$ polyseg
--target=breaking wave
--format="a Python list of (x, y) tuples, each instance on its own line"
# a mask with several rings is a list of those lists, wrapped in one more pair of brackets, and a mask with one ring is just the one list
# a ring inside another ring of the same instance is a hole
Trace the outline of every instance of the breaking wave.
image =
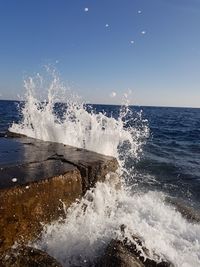
[[(133, 233), (145, 241), (145, 246), (149, 249), (152, 254), (155, 252), (162, 258), (167, 259), (179, 267), (189, 267), (200, 266), (200, 225), (189, 223), (171, 206), (164, 204), (164, 195), (158, 192), (154, 192), (130, 194), (125, 189), (117, 190), (113, 186), (108, 183), (98, 183), (95, 189), (89, 191), (81, 202), (73, 205), (70, 210), (65, 221), (61, 224), (58, 222), (45, 227), (41, 241), (36, 245), (40, 248), (44, 249), (58, 260), (65, 266), (93, 266), (92, 263), (98, 261), (98, 257), (102, 255), (109, 242), (114, 238), (122, 239), (122, 234), (120, 230), (120, 225), (126, 225), (125, 236), (131, 239)], [(87, 204), (87, 210), (83, 209)]]
[[(40, 240), (35, 245), (47, 251), (65, 266), (77, 265), (86, 266), (91, 266), (103, 252), (111, 239), (116, 237), (121, 238), (120, 225), (127, 225), (125, 233), (127, 237), (131, 239), (131, 234), (138, 234), (144, 241), (146, 246), (150, 251), (155, 252), (162, 257), (164, 256), (178, 267), (195, 267), (200, 266), (200, 225), (188, 222), (171, 206), (164, 203), (165, 196), (162, 192), (133, 193), (126, 184), (120, 189), (116, 190), (111, 178), (105, 183), (97, 183), (96, 187), (88, 191), (83, 199), (78, 203), (74, 203), (67, 211), (65, 221), (57, 222), (45, 226)], [(13, 123), (9, 130), (42, 140), (62, 143), (94, 151), (100, 153), (116, 157), (120, 163), (121, 177), (128, 178), (130, 183), (134, 169), (132, 162), (139, 159), (144, 144), (149, 135), (148, 122), (142, 118), (142, 113), (134, 113), (126, 104), (122, 106), (118, 115), (107, 114), (103, 112), (97, 112), (83, 103), (69, 91), (65, 89), (58, 76), (54, 72), (52, 80), (45, 83), (39, 74), (36, 78), (30, 78), (25, 81), (26, 94), (24, 103), (21, 108), (22, 120), (18, 123)], [(46, 100), (41, 101), (40, 94), (46, 89)], [(58, 92), (62, 91), (62, 97)], [(82, 208), (87, 206), (87, 210)]]
[[(69, 90), (64, 87), (57, 75), (53, 72), (51, 81), (46, 83), (42, 77), (38, 74), (35, 78), (28, 78), (24, 83), (26, 91), (24, 104), (20, 110), (23, 119), (18, 123), (13, 123), (9, 130), (18, 133), (34, 138), (49, 141), (57, 142), (77, 147), (86, 149), (107, 155), (116, 157), (124, 165), (123, 161), (128, 157), (132, 157), (137, 158), (142, 150), (142, 145), (146, 140), (149, 133), (148, 125), (146, 120), (142, 119), (141, 113), (136, 113), (134, 118), (133, 113), (126, 103), (123, 105), (117, 118), (102, 112), (96, 112), (89, 106), (85, 104)], [(40, 95), (46, 91), (46, 99), (41, 102)], [(132, 126), (137, 124), (137, 128)], [(126, 149), (122, 148), (126, 145)]]

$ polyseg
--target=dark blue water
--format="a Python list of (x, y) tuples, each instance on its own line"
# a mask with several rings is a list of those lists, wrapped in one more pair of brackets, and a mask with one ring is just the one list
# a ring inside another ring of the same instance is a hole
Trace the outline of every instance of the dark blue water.
[[(133, 180), (129, 181), (134, 187), (134, 191), (138, 188), (145, 190), (155, 190), (164, 191), (174, 196), (177, 196), (188, 201), (198, 208), (200, 207), (200, 109), (183, 108), (147, 107), (131, 107), (134, 116), (135, 112), (143, 110), (143, 118), (147, 119), (150, 130), (150, 136), (143, 148), (143, 153), (142, 153), (139, 161), (129, 162), (134, 168)], [(0, 101), (0, 132), (5, 132), (12, 123), (14, 121), (20, 120), (18, 109), (19, 102), (9, 101)], [(116, 117), (119, 115), (120, 106), (102, 105), (92, 105), (98, 111), (104, 111), (109, 115), (111, 114)]]
[(144, 148), (144, 152), (141, 160), (137, 163), (136, 168), (139, 179), (143, 176), (149, 176), (155, 179), (151, 187), (164, 190), (172, 194), (192, 201), (200, 207), (200, 109), (180, 108), (169, 108), (145, 107), (143, 116), (148, 119), (151, 135)]

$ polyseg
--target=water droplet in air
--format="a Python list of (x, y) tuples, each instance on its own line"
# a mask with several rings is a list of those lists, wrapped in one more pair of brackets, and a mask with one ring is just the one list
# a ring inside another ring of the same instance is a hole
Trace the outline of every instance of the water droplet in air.
[(112, 91), (114, 92), (111, 92), (110, 97), (112, 98), (116, 97), (117, 93), (116, 95), (116, 92)]

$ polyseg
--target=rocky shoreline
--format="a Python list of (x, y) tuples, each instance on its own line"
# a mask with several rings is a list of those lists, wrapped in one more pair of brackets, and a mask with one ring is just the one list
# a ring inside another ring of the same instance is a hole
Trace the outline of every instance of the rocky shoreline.
[(116, 159), (93, 152), (64, 145), (55, 143), (41, 141), (22, 136), (13, 138), (1, 138), (0, 165), (0, 251), (1, 253), (10, 248), (16, 242), (23, 245), (37, 238), (41, 232), (42, 228), (42, 224), (50, 223), (65, 216), (65, 211), (71, 204), (84, 195), (87, 190), (95, 185), (96, 181), (104, 181), (106, 176), (110, 172), (114, 172), (118, 169), (118, 164)]
[[(40, 266), (61, 267), (61, 264), (45, 252), (35, 248), (29, 247), (28, 243), (33, 242), (39, 238), (44, 225), (58, 220), (62, 221), (66, 216), (66, 210), (72, 203), (77, 201), (84, 195), (87, 190), (95, 186), (96, 182), (105, 182), (108, 173), (113, 173), (117, 171), (118, 167), (118, 163), (115, 158), (106, 156), (93, 152), (61, 144), (50, 142), (46, 142), (7, 132), (9, 133), (0, 136), (1, 147), (0, 156), (0, 266), (5, 267), (18, 267), (25, 266), (29, 267)], [(104, 255), (92, 266), (99, 267), (173, 267), (174, 265), (166, 259), (151, 252), (145, 247), (144, 242), (141, 237), (137, 236), (133, 233), (131, 238), (127, 240), (126, 233), (126, 225), (121, 225), (120, 229), (122, 238), (111, 240), (106, 249)], [(166, 198), (166, 203), (175, 207), (187, 220), (198, 222), (200, 221), (200, 216), (190, 209), (184, 206), (182, 203), (171, 198)], [(110, 179), (114, 179), (114, 175), (110, 175)], [(69, 267), (82, 267), (73, 265)]]

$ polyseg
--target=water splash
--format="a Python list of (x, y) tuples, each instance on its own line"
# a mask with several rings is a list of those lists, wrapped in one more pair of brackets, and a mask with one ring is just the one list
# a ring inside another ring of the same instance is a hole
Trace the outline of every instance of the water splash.
[[(68, 212), (67, 217), (62, 225), (58, 222), (47, 226), (44, 230), (41, 240), (36, 246), (42, 248), (61, 262), (65, 266), (92, 266), (103, 253), (110, 240), (114, 238), (123, 238), (119, 227), (123, 224), (127, 226), (125, 234), (130, 240), (133, 233), (145, 240), (145, 246), (150, 249), (151, 253), (155, 252), (162, 257), (169, 260), (179, 267), (189, 267), (199, 266), (200, 262), (200, 225), (189, 223), (178, 213), (172, 208), (164, 204), (164, 197), (161, 193), (151, 192), (145, 194), (139, 193), (133, 195), (128, 194), (126, 190), (115, 190), (114, 186), (106, 183), (97, 183), (96, 188), (87, 192), (87, 193), (80, 203), (74, 204)], [(87, 206), (87, 210), (82, 208)]]
[[(136, 159), (141, 151), (142, 145), (145, 141), (148, 135), (148, 129), (147, 122), (142, 119), (141, 113), (135, 113), (135, 117), (126, 102), (121, 109), (119, 116), (115, 118), (102, 112), (97, 113), (92, 109), (88, 109), (88, 107), (63, 86), (59, 77), (53, 72), (51, 80), (46, 83), (40, 74), (33, 78), (27, 79), (24, 84), (26, 90), (25, 99), (25, 103), (21, 110), (22, 120), (20, 123), (13, 123), (9, 130), (18, 133), (41, 140), (57, 142), (90, 150), (107, 155), (117, 157), (124, 166), (123, 161), (129, 156)], [(46, 90), (47, 98), (43, 101), (38, 97), (37, 92), (40, 94)], [(62, 111), (62, 115), (58, 113), (58, 102), (62, 102), (59, 107)], [(121, 149), (124, 145), (128, 149)]]
[[(66, 267), (72, 265), (91, 266), (103, 252), (110, 240), (117, 237), (121, 238), (120, 225), (127, 225), (126, 236), (130, 238), (132, 233), (137, 234), (144, 239), (146, 247), (162, 257), (164, 255), (177, 266), (186, 267), (200, 266), (200, 225), (189, 223), (177, 212), (171, 207), (164, 204), (164, 197), (161, 193), (155, 192), (142, 193), (140, 192), (132, 193), (126, 188), (118, 190), (108, 183), (97, 183), (96, 187), (87, 192), (85, 197), (79, 203), (75, 203), (67, 212), (67, 217), (62, 223), (56, 222), (45, 226), (40, 241), (35, 245), (45, 250), (59, 261)], [(132, 179), (133, 161), (138, 160), (149, 132), (147, 123), (142, 117), (142, 113), (136, 113), (128, 107), (127, 98), (117, 117), (102, 112), (98, 113), (88, 107), (64, 87), (58, 76), (53, 73), (53, 79), (45, 83), (43, 78), (39, 75), (35, 78), (30, 78), (25, 81), (26, 95), (24, 104), (21, 110), (22, 118), (20, 123), (14, 123), (9, 130), (39, 139), (62, 143), (91, 150), (115, 157), (120, 161), (121, 172), (125, 178)], [(42, 92), (46, 89), (46, 100), (41, 101), (36, 91)], [(87, 206), (87, 210), (82, 208)]]

